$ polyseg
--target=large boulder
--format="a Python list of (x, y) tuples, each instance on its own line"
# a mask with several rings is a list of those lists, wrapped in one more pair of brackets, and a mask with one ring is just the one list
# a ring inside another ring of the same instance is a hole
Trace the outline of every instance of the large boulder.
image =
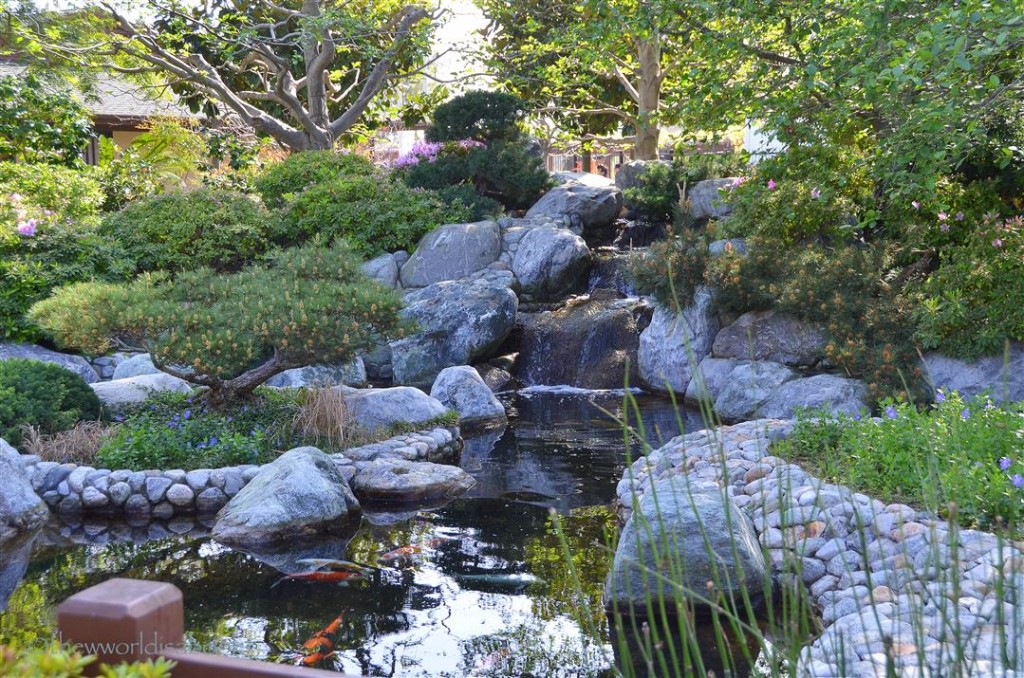
[(0, 360), (15, 358), (29, 359), (38, 361), (54, 363), (81, 376), (85, 382), (90, 384), (99, 381), (99, 376), (89, 362), (80, 356), (61, 353), (30, 344), (24, 344), (9, 342), (0, 342)]
[(710, 179), (698, 182), (689, 187), (687, 191), (687, 196), (691, 204), (692, 215), (694, 219), (721, 218), (728, 216), (732, 213), (732, 208), (726, 201), (726, 197), (722, 190), (732, 185), (735, 179), (731, 178), (722, 178), (718, 179)]
[(825, 409), (834, 413), (842, 413), (851, 415), (870, 410), (867, 400), (867, 388), (860, 380), (825, 374), (789, 381), (777, 388), (759, 410), (757, 417), (777, 419), (793, 419), (800, 409)]
[(344, 477), (329, 457), (317, 448), (301, 447), (286, 452), (273, 462), (262, 467), (255, 477), (232, 498), (218, 513), (212, 536), (222, 543), (243, 548), (269, 547), (321, 538), (324, 534), (345, 534), (350, 519), (359, 514), (360, 506)]
[(579, 290), (585, 281), (591, 258), (590, 250), (582, 238), (568, 230), (550, 227), (537, 227), (529, 230), (522, 239), (512, 263), (512, 270), (520, 285), (520, 294), (525, 300), (542, 301), (564, 298), (568, 293)]
[(406, 307), (401, 313), (416, 322), (419, 331), (409, 337), (391, 342), (392, 371), (394, 383), (428, 387), (444, 367), (469, 364), (488, 357), (499, 347), (514, 326), (519, 299), (510, 288), (514, 278), (510, 272), (489, 270), (484, 274), (455, 281), (444, 281), (407, 293), (405, 297)]
[(640, 342), (640, 327), (650, 312), (650, 306), (636, 300), (599, 301), (587, 298), (580, 298), (555, 311), (520, 315), (520, 330), (519, 355), (515, 363), (514, 376), (525, 385), (566, 385), (591, 389), (622, 388), (628, 375), (630, 384), (637, 384), (637, 354)]
[(374, 280), (385, 287), (392, 288), (399, 288), (399, 262), (393, 254), (387, 253), (363, 263), (361, 269), (364, 275)]
[(446, 413), (447, 408), (436, 399), (415, 388), (407, 387), (396, 387), (381, 389), (368, 389), (345, 392), (344, 399), (347, 410), (353, 424), (369, 432), (385, 429), (396, 423), (421, 423), (434, 419)]
[(765, 360), (792, 366), (813, 366), (824, 358), (828, 335), (825, 328), (807, 323), (789, 314), (775, 311), (752, 311), (742, 315), (735, 322), (721, 330), (714, 339), (712, 353), (713, 357), (745, 360)]
[(687, 404), (698, 406), (705, 402), (713, 405), (721, 393), (729, 383), (729, 376), (738, 365), (748, 364), (748, 361), (741, 361), (730, 359), (721, 359), (707, 356), (700, 362), (685, 391), (684, 400)]
[(950, 391), (954, 390), (965, 396), (973, 396), (985, 391), (989, 392), (994, 400), (1010, 402), (1024, 401), (1024, 342), (1012, 342), (1010, 346), (1008, 355), (1001, 354), (982, 358), (970, 362), (947, 357), (935, 352), (925, 353), (924, 360), (925, 375), (934, 389), (942, 388)]
[(363, 502), (383, 504), (422, 502), (453, 498), (473, 487), (476, 482), (472, 476), (457, 466), (392, 459), (380, 459), (373, 461), (356, 463), (357, 472), (352, 481), (352, 488)]
[(447, 408), (458, 412), (461, 424), (469, 427), (483, 425), (502, 425), (507, 421), (504, 407), (481, 377), (477, 370), (469, 366), (452, 366), (441, 371), (431, 389), (430, 396)]
[(601, 187), (606, 187), (614, 185), (613, 181), (607, 177), (595, 173), (585, 172), (558, 171), (550, 174), (556, 185), (560, 185), (571, 182), (579, 183), (590, 186)]
[(618, 216), (621, 211), (623, 202), (621, 190), (614, 186), (595, 186), (576, 181), (569, 181), (552, 189), (526, 212), (526, 218), (549, 217), (558, 217), (564, 215), (578, 215), (585, 230), (601, 229), (611, 224)]
[(184, 393), (189, 393), (192, 389), (188, 382), (173, 376), (161, 372), (154, 374), (150, 374), (89, 384), (104, 405), (115, 410), (127, 405), (131, 405), (141, 403), (154, 393), (166, 391)]
[(716, 483), (689, 480), (686, 476), (671, 476), (656, 483), (640, 498), (638, 510), (627, 521), (619, 538), (613, 563), (605, 588), (605, 605), (626, 613), (632, 612), (642, 616), (648, 613), (648, 601), (663, 599), (670, 604), (675, 598), (674, 584), (703, 596), (707, 595), (709, 582), (714, 582), (715, 590), (741, 605), (744, 589), (753, 601), (763, 597), (770, 575), (757, 540), (757, 535), (748, 517)]
[(462, 278), (485, 268), (497, 260), (501, 252), (501, 233), (497, 223), (489, 220), (473, 223), (443, 225), (423, 236), (410, 258), (401, 268), (400, 279), (404, 287), (423, 287), (437, 282)]
[(761, 406), (770, 399), (775, 391), (783, 384), (800, 377), (796, 371), (777, 363), (766, 361), (755, 361), (750, 363), (736, 366), (728, 376), (726, 384), (714, 401), (714, 410), (725, 422), (734, 422), (748, 420), (755, 418)]
[(720, 327), (718, 318), (712, 311), (712, 291), (703, 285), (696, 291), (692, 302), (684, 309), (681, 317), (674, 312), (659, 305), (655, 310), (651, 323), (641, 334), (638, 352), (639, 375), (642, 381), (653, 390), (661, 392), (671, 391), (677, 394), (684, 394), (691, 380), (695, 368), (711, 349), (713, 340)]
[(113, 372), (112, 379), (116, 380), (152, 374), (156, 374), (160, 372), (155, 366), (149, 353), (142, 353), (127, 358), (118, 363)]
[(0, 437), (0, 495), (0, 546), (39, 527), (48, 517), (49, 511), (46, 505), (34, 490), (21, 465), (19, 453)]
[(350, 362), (338, 364), (320, 364), (287, 370), (276, 375), (267, 381), (265, 385), (281, 388), (299, 388), (320, 385), (343, 385), (355, 387), (364, 387), (367, 383), (367, 370), (362, 358), (356, 357)]

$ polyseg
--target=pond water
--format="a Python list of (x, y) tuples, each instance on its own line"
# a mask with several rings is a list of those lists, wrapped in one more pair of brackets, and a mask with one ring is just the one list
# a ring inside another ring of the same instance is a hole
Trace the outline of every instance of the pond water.
[[(7, 611), (0, 615), (0, 643), (29, 643), (53, 633), (54, 606), (69, 595), (114, 576), (168, 581), (182, 589), (185, 599), (187, 639), (191, 649), (278, 662), (303, 663), (305, 642), (340, 618), (329, 636), (335, 652), (315, 662), (316, 667), (369, 676), (466, 675), (600, 676), (611, 673), (612, 654), (600, 598), (616, 521), (609, 508), (628, 456), (621, 427), (601, 409), (621, 415), (622, 394), (534, 388), (506, 398), (512, 420), (506, 429), (467, 437), (461, 465), (479, 481), (468, 494), (444, 506), (405, 512), (368, 512), (352, 538), (329, 542), (300, 554), (248, 554), (225, 548), (208, 538), (209, 523), (180, 520), (142, 525), (102, 522), (51, 525), (24, 549), (32, 554), (26, 573), (11, 595)], [(285, 562), (302, 555), (341, 558), (381, 567), (363, 580), (342, 585), (282, 579)], [(654, 446), (678, 433), (677, 417), (670, 402), (642, 395), (638, 399), (649, 440)], [(581, 582), (573, 583), (554, 522), (560, 522)], [(0, 572), (0, 594), (10, 592), (20, 567)], [(698, 415), (683, 412), (685, 430), (702, 428)], [(384, 561), (378, 556), (408, 545), (405, 557)], [(639, 452), (639, 442), (631, 442), (631, 455)]]

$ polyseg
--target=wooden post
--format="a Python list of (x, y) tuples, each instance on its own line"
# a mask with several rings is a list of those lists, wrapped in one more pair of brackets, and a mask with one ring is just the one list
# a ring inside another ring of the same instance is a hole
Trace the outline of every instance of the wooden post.
[(75, 644), (82, 653), (96, 655), (99, 660), (88, 667), (95, 673), (100, 663), (115, 664), (159, 656), (166, 650), (183, 647), (184, 623), (183, 600), (181, 591), (171, 584), (127, 579), (111, 579), (72, 596), (62, 603), (57, 609), (57, 623), (61, 644)]

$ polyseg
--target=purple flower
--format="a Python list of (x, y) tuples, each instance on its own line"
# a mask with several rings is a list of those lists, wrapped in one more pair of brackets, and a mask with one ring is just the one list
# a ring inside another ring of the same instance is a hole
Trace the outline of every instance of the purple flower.
[(919, 201), (915, 200), (911, 202), (912, 207), (917, 211), (920, 207), (921, 203)]
[(854, 418), (855, 421), (860, 421), (862, 417), (860, 412), (856, 412), (858, 413), (855, 413)]
[(20, 222), (17, 226), (17, 231), (19, 235), (26, 237), (33, 237), (36, 233), (36, 227), (37, 223), (36, 219), (30, 219), (25, 222)]
[(818, 187), (814, 187), (811, 191), (810, 195), (812, 199), (816, 200), (820, 198), (821, 196), (821, 192), (819, 188)]
[(961, 411), (960, 415), (962, 420), (966, 421), (970, 418), (971, 414), (970, 410), (969, 408), (965, 408)]
[(215, 445), (219, 444), (219, 439), (213, 436), (212, 435), (209, 439), (209, 443), (208, 443), (210, 447), (217, 446)]
[(946, 397), (943, 391), (940, 389), (935, 392), (935, 403), (941, 403), (946, 401)]
[(965, 217), (964, 213), (962, 212), (957, 212), (954, 218), (957, 221), (963, 221)]
[(124, 416), (120, 415), (115, 415), (113, 418), (114, 421), (119, 423), (124, 421), (125, 420)]
[(1021, 488), (1024, 484), (1024, 477), (1020, 474), (1014, 474), (1011, 479), (1011, 481), (1015, 488)]
[(1012, 464), (1012, 460), (1007, 457), (1003, 457), (999, 459), (998, 465), (1001, 471), (1007, 471)]
[(767, 183), (767, 189), (770, 191), (775, 189), (776, 187), (776, 183), (773, 179), (769, 179)]
[(183, 420), (187, 420), (190, 419), (191, 415), (191, 411), (190, 409), (186, 409), (183, 413), (182, 418)]
[(898, 418), (898, 412), (894, 405), (890, 405), (886, 407), (885, 412), (886, 417), (890, 419), (894, 419)]
[(944, 233), (949, 232), (950, 228), (949, 224), (945, 222), (942, 222), (940, 226), (940, 230)]
[(729, 186), (730, 189), (734, 189), (738, 188), (744, 184), (747, 178), (744, 177), (735, 177)]
[(1003, 242), (1001, 239), (997, 238), (992, 241), (992, 246), (995, 248), (1000, 248), (1003, 246)]

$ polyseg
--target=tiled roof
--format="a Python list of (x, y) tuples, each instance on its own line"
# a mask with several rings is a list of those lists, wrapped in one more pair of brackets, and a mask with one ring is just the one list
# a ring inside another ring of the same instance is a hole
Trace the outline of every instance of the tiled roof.
[[(163, 88), (147, 88), (112, 74), (96, 75), (93, 90), (88, 94), (75, 93), (94, 116), (101, 116), (128, 119), (142, 119), (158, 115), (191, 118), (197, 117), (185, 108), (167, 97), (170, 91)], [(0, 63), (0, 77), (21, 74), (26, 69), (22, 64)]]

